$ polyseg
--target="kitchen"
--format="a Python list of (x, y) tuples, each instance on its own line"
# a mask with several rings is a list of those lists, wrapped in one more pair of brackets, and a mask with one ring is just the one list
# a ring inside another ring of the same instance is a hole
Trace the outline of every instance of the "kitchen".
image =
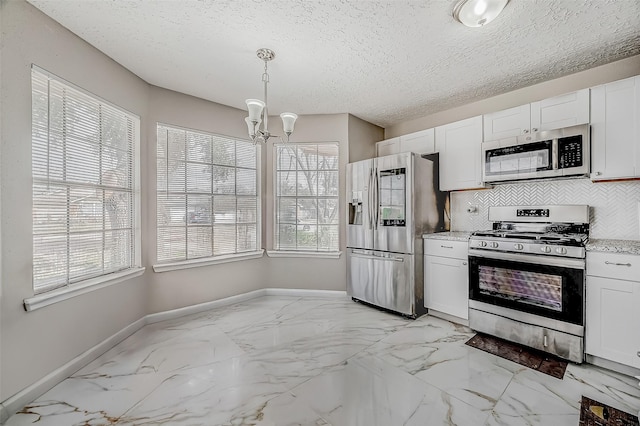
[[(143, 223), (143, 263), (148, 268), (141, 277), (26, 313), (21, 304), (34, 294), (31, 285), (31, 217), (22, 213), (31, 209), (30, 194), (30, 90), (29, 66), (35, 63), (98, 95), (118, 101), (130, 110), (138, 112), (147, 123), (142, 129), (143, 140), (154, 140), (155, 122), (172, 123), (185, 127), (246, 138), (245, 112), (148, 85), (27, 3), (3, 3), (3, 30), (8, 34), (3, 52), (3, 91), (13, 110), (3, 108), (2, 203), (3, 208), (2, 381), (2, 401), (52, 374), (59, 381), (76, 370), (59, 368), (124, 329), (132, 331), (145, 316), (270, 288), (342, 291), (346, 290), (345, 234), (340, 235), (342, 255), (339, 259), (319, 259), (268, 257), (186, 270), (157, 273), (150, 271), (155, 259), (155, 220)], [(340, 182), (345, 182), (346, 163), (375, 156), (375, 142), (443, 126), (473, 117), (625, 79), (638, 75), (638, 57), (634, 56), (531, 86), (512, 90), (486, 101), (469, 101), (445, 113), (437, 112), (393, 125), (385, 126), (385, 132), (353, 116), (324, 114), (304, 116), (296, 126), (291, 141), (340, 141)], [(637, 182), (592, 183), (591, 179), (498, 185), (493, 189), (475, 189), (453, 192), (451, 196), (452, 230), (457, 231), (489, 230), (488, 207), (495, 205), (585, 204), (593, 207), (595, 221), (591, 223), (590, 236), (594, 238), (638, 239), (637, 208)], [(151, 144), (142, 145), (144, 187), (151, 190), (142, 199), (143, 214), (155, 217), (155, 154)], [(247, 60), (248, 78), (238, 84), (258, 83), (261, 68), (251, 47)], [(268, 248), (274, 217), (270, 202), (265, 196), (263, 241)], [(273, 153), (265, 148), (263, 155), (262, 184), (269, 192), (275, 178), (268, 172)], [(108, 74), (110, 83), (97, 83), (87, 70)], [(273, 62), (273, 81), (282, 71), (276, 67), (287, 57), (283, 54)], [(460, 185), (475, 182), (461, 174), (457, 174)], [(256, 96), (262, 88), (257, 84), (245, 97)], [(283, 89), (274, 87), (272, 98), (276, 101)], [(462, 147), (457, 154), (461, 160), (469, 158)], [(340, 188), (340, 200), (346, 200), (345, 187)], [(466, 173), (470, 168), (462, 162), (457, 166)], [(341, 218), (346, 217), (346, 206), (341, 203)], [(213, 116), (223, 117), (212, 123), (206, 122)], [(18, 41), (27, 29), (31, 36)], [(59, 58), (62, 51), (69, 52), (70, 57)], [(102, 345), (94, 357), (109, 348)], [(73, 63), (83, 64), (80, 70), (74, 68)], [(78, 327), (78, 318), (83, 318), (82, 327)], [(22, 142), (6, 144), (9, 139)], [(475, 206), (477, 212), (466, 212)]]

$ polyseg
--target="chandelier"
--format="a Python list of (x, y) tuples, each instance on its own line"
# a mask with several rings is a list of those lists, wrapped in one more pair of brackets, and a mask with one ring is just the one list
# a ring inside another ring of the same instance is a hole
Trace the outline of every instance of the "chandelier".
[[(257, 49), (257, 57), (264, 62), (264, 72), (262, 75), (262, 80), (264, 87), (264, 101), (256, 99), (248, 99), (245, 101), (247, 105), (249, 116), (245, 118), (248, 128), (248, 132), (254, 144), (261, 143), (266, 143), (270, 137), (277, 135), (271, 135), (268, 129), (267, 86), (269, 82), (268, 68), (268, 62), (275, 58), (275, 51), (265, 48)], [(294, 129), (295, 122), (298, 116), (294, 113), (286, 112), (280, 114), (283, 124), (283, 130), (287, 138), (287, 143)]]

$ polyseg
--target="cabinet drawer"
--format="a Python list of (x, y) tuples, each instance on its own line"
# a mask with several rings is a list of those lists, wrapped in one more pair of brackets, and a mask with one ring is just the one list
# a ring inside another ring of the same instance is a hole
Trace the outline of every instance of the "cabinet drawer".
[(624, 254), (595, 252), (588, 252), (586, 259), (586, 272), (588, 276), (595, 276), (634, 281), (640, 281), (640, 256)]
[(424, 254), (428, 255), (446, 257), (460, 259), (467, 259), (468, 255), (468, 241), (457, 241), (433, 239), (424, 239)]

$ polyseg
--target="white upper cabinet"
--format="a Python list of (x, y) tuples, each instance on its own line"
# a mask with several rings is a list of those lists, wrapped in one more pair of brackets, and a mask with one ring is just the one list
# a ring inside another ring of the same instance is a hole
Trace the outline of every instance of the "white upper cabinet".
[(431, 154), (435, 152), (435, 129), (432, 128), (406, 135), (400, 136), (400, 152), (414, 152), (420, 154)]
[(525, 133), (529, 133), (531, 120), (530, 104), (524, 105), (484, 115), (483, 117), (484, 125), (484, 141), (488, 141), (504, 139), (512, 137), (514, 138)]
[(431, 154), (435, 152), (435, 142), (434, 129), (433, 128), (397, 137), (379, 142), (376, 144), (377, 156), (389, 155), (404, 152), (412, 152), (420, 154)]
[(622, 80), (598, 86), (591, 89), (591, 158), (592, 180), (599, 180), (633, 178), (640, 177), (640, 75)]
[(578, 91), (531, 103), (531, 131), (533, 132), (556, 129), (582, 124), (589, 124), (589, 88)]
[(435, 131), (436, 150), (439, 154), (440, 189), (444, 191), (479, 188), (484, 186), (482, 180), (481, 157), (482, 130), (483, 122), (482, 115), (464, 120), (437, 127)]
[(400, 152), (400, 137), (390, 139), (381, 141), (376, 143), (376, 155), (379, 157), (389, 155), (396, 154)]
[(536, 102), (484, 115), (484, 141), (500, 140), (545, 130), (551, 130), (575, 125), (589, 123), (589, 88), (562, 95)]

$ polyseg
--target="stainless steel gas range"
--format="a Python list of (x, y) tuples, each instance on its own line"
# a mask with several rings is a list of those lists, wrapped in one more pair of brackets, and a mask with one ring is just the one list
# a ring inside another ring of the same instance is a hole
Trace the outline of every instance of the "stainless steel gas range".
[(502, 206), (489, 208), (489, 220), (493, 222), (493, 230), (474, 232), (469, 241), (469, 326), (475, 330), (541, 350), (578, 363), (583, 362), (584, 344), (585, 245), (588, 237), (589, 209), (587, 205), (550, 205), (546, 206)]

